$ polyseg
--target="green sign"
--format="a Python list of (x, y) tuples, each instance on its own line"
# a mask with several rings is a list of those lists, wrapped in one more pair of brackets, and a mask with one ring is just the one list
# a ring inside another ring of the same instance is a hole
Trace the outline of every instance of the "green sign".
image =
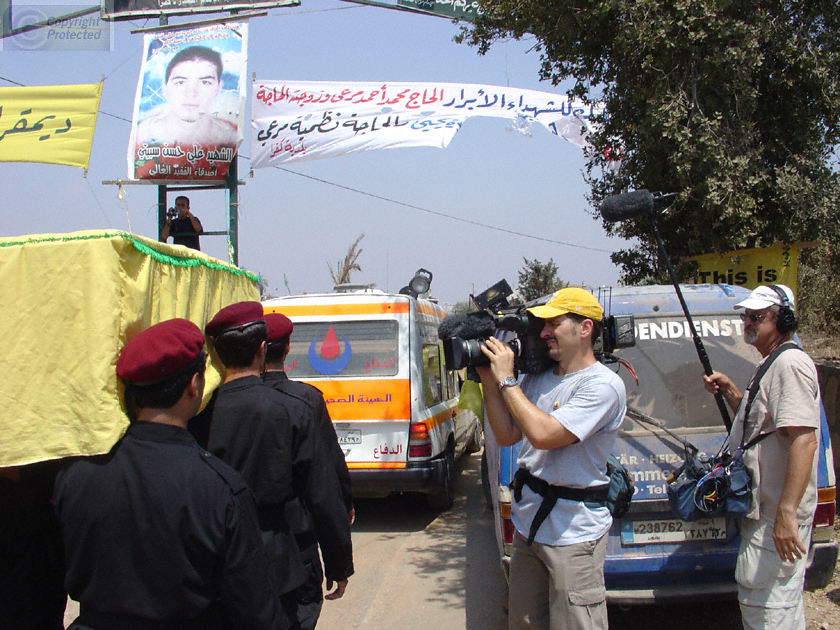
[(399, 0), (397, 5), (421, 10), (439, 15), (456, 19), (472, 20), (476, 16), (486, 13), (477, 0)]

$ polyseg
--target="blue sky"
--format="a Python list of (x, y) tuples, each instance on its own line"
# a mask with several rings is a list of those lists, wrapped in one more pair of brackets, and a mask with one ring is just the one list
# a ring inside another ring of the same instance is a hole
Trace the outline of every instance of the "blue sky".
[[(606, 238), (599, 223), (587, 213), (582, 150), (534, 124), (531, 137), (504, 130), (509, 121), (493, 118), (470, 118), (446, 148), (400, 148), (256, 170), (249, 178), (249, 130), (240, 149), (240, 188), (239, 265), (264, 276), (274, 294), (286, 294), (284, 275), (292, 293), (328, 291), (332, 288), (327, 261), (335, 266), (358, 235), (365, 233), (354, 282), (375, 283), (377, 288), (398, 291), (421, 267), (433, 272), (432, 295), (447, 303), (463, 300), (504, 278), (514, 287), (525, 257), (545, 262), (553, 258), (564, 281), (595, 286), (616, 284), (619, 275), (608, 254), (627, 245), (622, 240)], [(451, 41), (460, 28), (446, 19), (330, 0), (302, 0), (301, 7), (270, 10), (268, 16), (250, 20), (248, 76), (276, 80), (396, 81), (475, 83), (563, 93), (563, 89), (538, 81), (539, 58), (530, 41), (499, 43), (483, 58), (474, 49)], [(155, 20), (114, 23), (114, 51), (105, 52), (0, 51), (0, 86), (95, 83), (106, 76), (87, 178), (77, 168), (31, 163), (0, 163), (0, 236), (96, 229), (121, 229), (156, 238), (157, 186), (126, 186), (127, 198), (119, 200), (116, 187), (103, 185), (102, 180), (124, 179), (131, 117), (144, 37), (129, 30), (156, 24)], [(188, 193), (205, 230), (225, 230), (227, 198), (223, 191)], [(202, 250), (226, 261), (227, 249), (223, 235), (202, 238)], [(463, 223), (458, 218), (493, 226), (505, 232)], [(546, 240), (527, 238), (510, 232), (534, 235)]]

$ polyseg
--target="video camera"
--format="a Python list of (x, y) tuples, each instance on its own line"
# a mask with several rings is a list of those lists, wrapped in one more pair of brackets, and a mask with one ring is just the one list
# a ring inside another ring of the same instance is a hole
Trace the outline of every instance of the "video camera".
[[(504, 279), (472, 299), (480, 311), (474, 313), (453, 315), (444, 319), (438, 328), (438, 336), (442, 340), (447, 369), (456, 370), (489, 364), (489, 360), (480, 349), (484, 340), (501, 330), (516, 333), (516, 338), (507, 342), (515, 354), (517, 372), (526, 374), (540, 373), (555, 365), (555, 361), (549, 356), (548, 347), (540, 337), (545, 321), (528, 313), (527, 309), (546, 303), (551, 296), (546, 296), (519, 306), (511, 307), (506, 299), (514, 292)], [(613, 316), (604, 318), (601, 337), (595, 344), (595, 354), (602, 362), (611, 362), (613, 350), (635, 344), (633, 315)], [(468, 377), (477, 380), (474, 370), (469, 370)]]
[(179, 212), (175, 207), (169, 207), (166, 212), (167, 216), (170, 220), (175, 218), (178, 216)]

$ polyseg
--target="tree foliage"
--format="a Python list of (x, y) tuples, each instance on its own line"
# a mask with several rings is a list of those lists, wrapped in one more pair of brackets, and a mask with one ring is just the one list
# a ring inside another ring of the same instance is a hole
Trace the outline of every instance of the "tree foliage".
[(542, 263), (536, 259), (530, 260), (523, 258), (525, 264), (518, 274), (518, 291), (524, 303), (552, 293), (569, 285), (558, 278), (558, 269), (552, 258), (546, 263)]
[[(592, 125), (590, 140), (598, 150), (588, 151), (586, 172), (593, 209), (607, 196), (634, 189), (679, 193), (670, 209), (656, 220), (674, 265), (693, 255), (778, 244), (822, 240), (833, 254), (827, 260), (835, 279), (840, 276), (840, 186), (834, 153), (840, 136), (840, 4), (835, 0), (495, 0), (485, 3), (488, 12), (458, 37), (485, 53), (493, 42), (506, 38), (533, 37), (542, 61), (540, 76), (556, 85), (563, 80), (574, 79), (570, 97), (604, 103), (607, 114)], [(640, 218), (603, 226), (608, 233), (634, 240), (634, 245), (613, 255), (627, 284), (665, 277), (647, 219)], [(610, 159), (621, 153), (620, 169)]]

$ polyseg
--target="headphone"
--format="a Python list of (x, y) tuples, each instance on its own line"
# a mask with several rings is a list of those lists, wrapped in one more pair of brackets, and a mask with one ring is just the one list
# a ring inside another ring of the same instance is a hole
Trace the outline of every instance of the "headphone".
[(776, 318), (776, 324), (778, 331), (782, 334), (786, 334), (796, 330), (798, 323), (794, 312), (790, 305), (790, 301), (785, 291), (778, 285), (767, 285), (777, 293), (781, 300), (781, 307)]

